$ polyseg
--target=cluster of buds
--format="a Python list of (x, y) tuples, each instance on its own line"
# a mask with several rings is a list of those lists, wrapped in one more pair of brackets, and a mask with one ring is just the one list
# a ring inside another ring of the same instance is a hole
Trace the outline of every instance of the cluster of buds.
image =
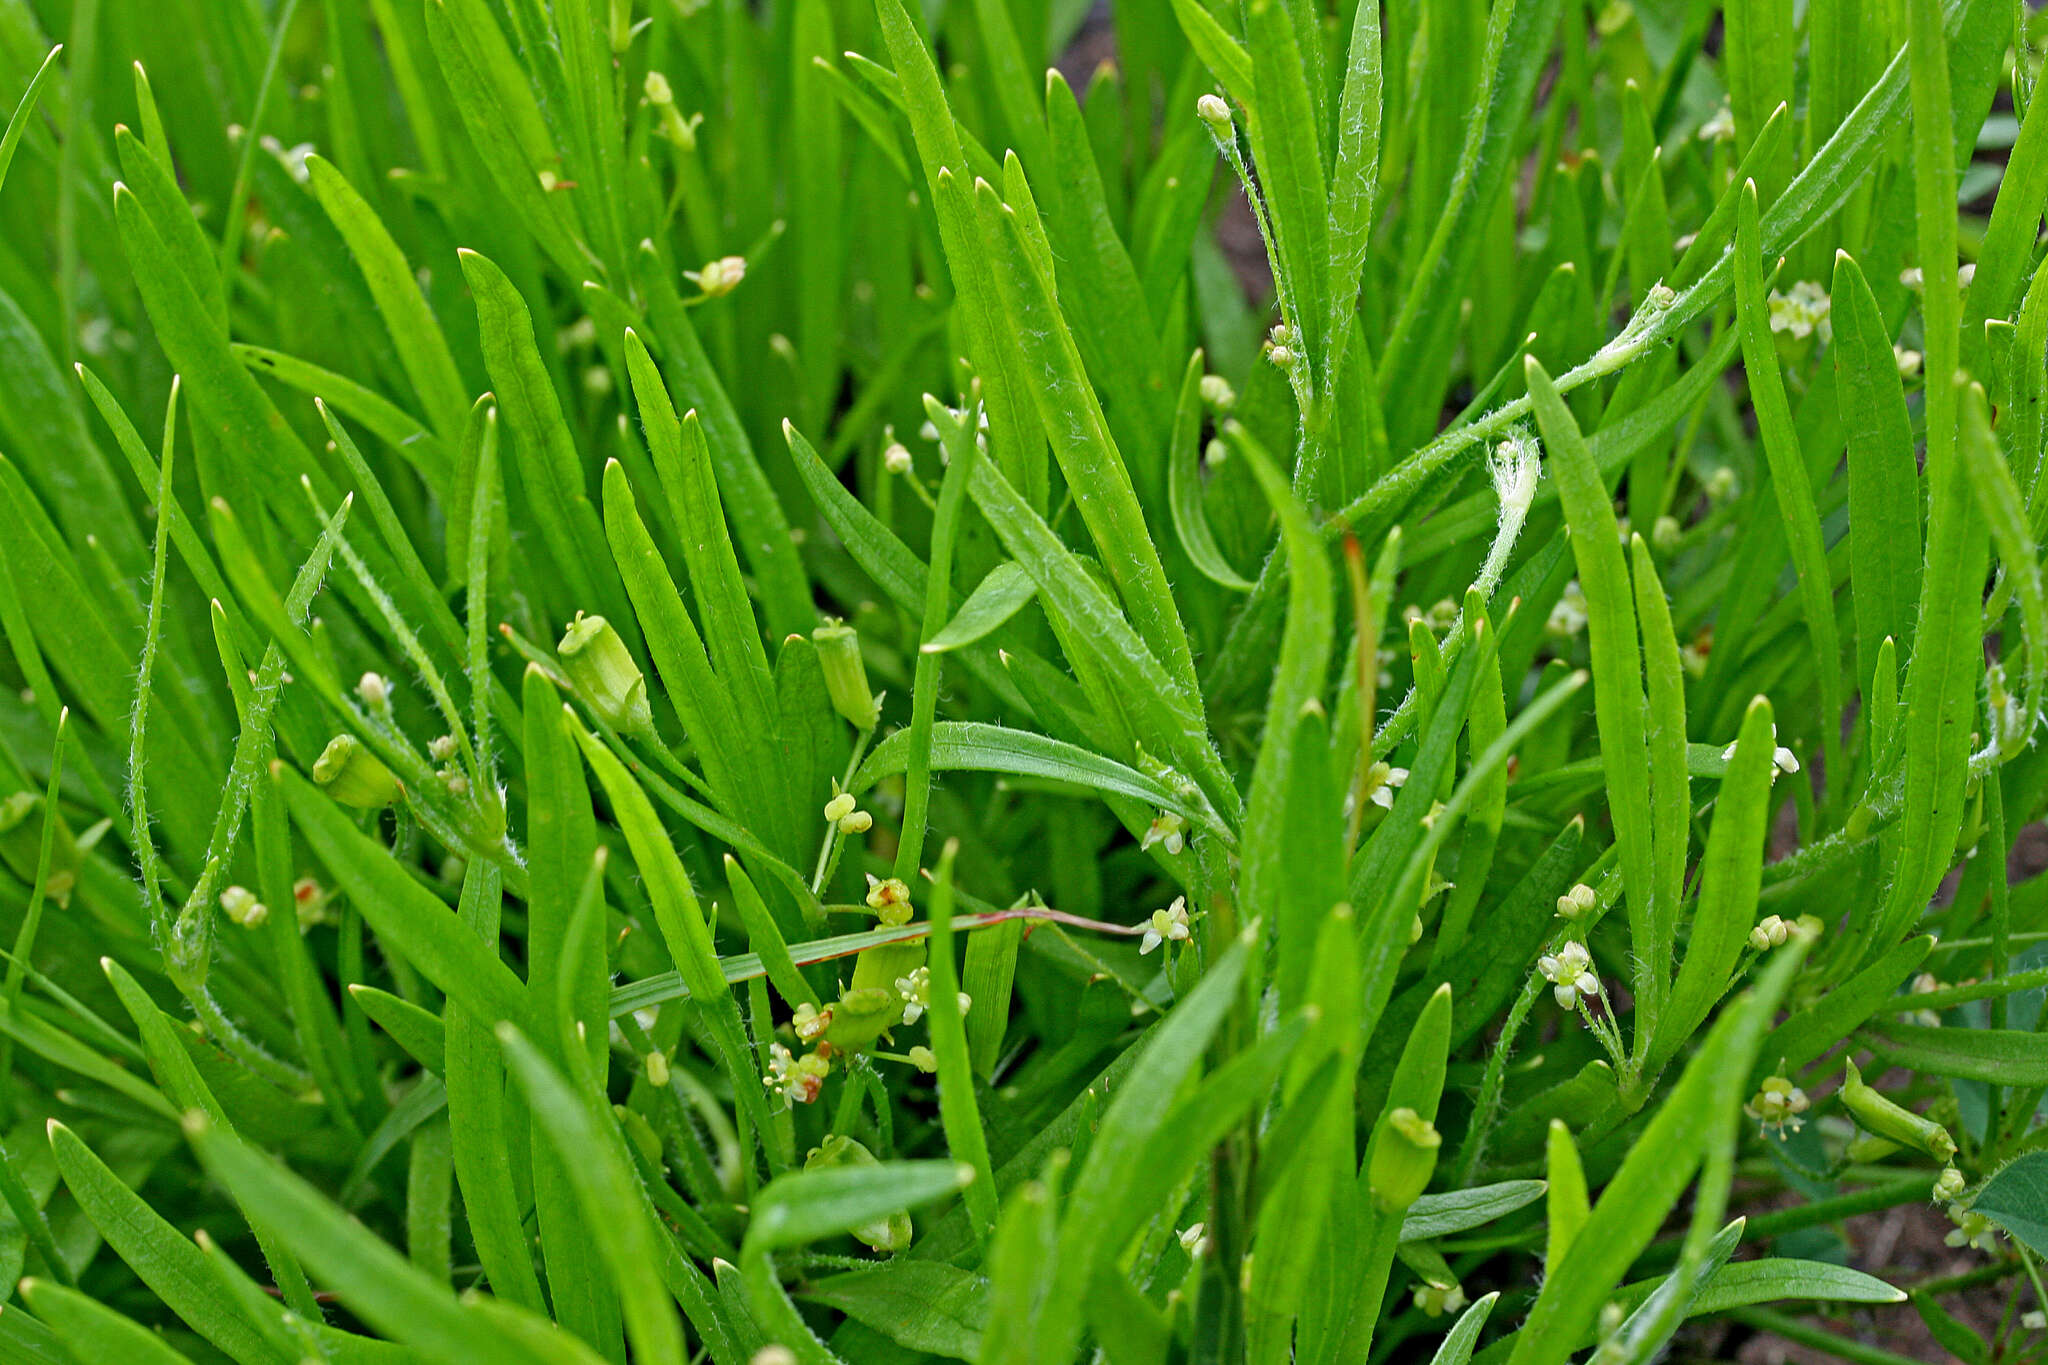
[(770, 1061), (768, 1075), (764, 1077), (764, 1087), (782, 1095), (793, 1103), (811, 1103), (817, 1099), (830, 1072), (829, 1045), (822, 1045), (816, 1050), (801, 1057), (796, 1056), (785, 1046), (778, 1042), (770, 1044)]
[(1798, 937), (1810, 942), (1818, 936), (1822, 927), (1818, 917), (1807, 915), (1789, 922), (1774, 914), (1765, 916), (1752, 930), (1748, 937), (1749, 947), (1760, 952), (1782, 946), (1791, 938)]
[(1220, 412), (1228, 412), (1235, 405), (1236, 397), (1233, 387), (1223, 376), (1211, 374), (1203, 376), (1199, 382), (1199, 394), (1204, 403)]
[(823, 807), (823, 818), (842, 835), (856, 835), (867, 832), (872, 826), (872, 815), (868, 812), (858, 809), (855, 797), (851, 793), (839, 792)]
[(1148, 851), (1155, 846), (1163, 846), (1169, 855), (1179, 855), (1185, 847), (1186, 821), (1176, 812), (1162, 810), (1150, 824), (1141, 841), (1141, 850)]
[[(912, 970), (907, 976), (898, 978), (894, 982), (895, 989), (903, 1000), (903, 1023), (914, 1024), (931, 1006), (931, 985), (929, 967), (921, 965)], [(972, 998), (964, 991), (955, 993), (960, 1015), (966, 1015), (972, 1006)]]
[(430, 757), (439, 765), (436, 776), (453, 795), (460, 796), (466, 794), (469, 788), (468, 779), (453, 763), (458, 744), (452, 735), (444, 734), (431, 741), (428, 747)]
[(1966, 1187), (1966, 1181), (1960, 1170), (1952, 1165), (1946, 1165), (1933, 1185), (1931, 1196), (1933, 1201), (1939, 1203), (1955, 1201), (1963, 1192)]
[(1805, 1093), (1788, 1078), (1781, 1075), (1774, 1075), (1765, 1079), (1756, 1095), (1744, 1107), (1745, 1114), (1758, 1122), (1763, 1132), (1775, 1132), (1781, 1139), (1787, 1132), (1798, 1132), (1803, 1126), (1803, 1114), (1811, 1105)]
[(1598, 904), (1598, 894), (1592, 887), (1584, 883), (1577, 883), (1556, 900), (1556, 913), (1567, 920), (1573, 920), (1593, 910)]
[(257, 928), (268, 920), (268, 907), (252, 892), (241, 885), (231, 885), (221, 892), (219, 903), (224, 914), (234, 923), (245, 928)]
[(1831, 300), (1826, 291), (1815, 281), (1798, 281), (1787, 292), (1772, 291), (1769, 297), (1769, 323), (1771, 331), (1789, 333), (1795, 340), (1817, 334), (1824, 344), (1832, 339)]
[(706, 262), (698, 271), (683, 271), (683, 277), (697, 286), (704, 298), (719, 298), (731, 293), (744, 279), (747, 267), (745, 258), (737, 255), (729, 255)]
[(903, 881), (897, 878), (878, 878), (871, 873), (866, 876), (868, 887), (864, 903), (875, 911), (882, 927), (896, 927), (908, 923), (913, 915), (909, 889)]
[(1552, 984), (1554, 998), (1561, 1009), (1572, 1011), (1578, 1008), (1581, 998), (1590, 999), (1600, 993), (1600, 982), (1593, 967), (1590, 953), (1584, 943), (1574, 940), (1566, 943), (1556, 953), (1539, 956), (1537, 967), (1542, 976)]
[(1284, 322), (1274, 326), (1271, 330), (1266, 350), (1267, 358), (1277, 367), (1283, 370), (1290, 370), (1296, 363), (1299, 357), (1296, 349), (1297, 337), (1294, 329)]
[(1153, 911), (1140, 946), (1141, 955), (1146, 955), (1166, 942), (1187, 941), (1190, 937), (1190, 920), (1184, 896), (1176, 898), (1168, 908)]

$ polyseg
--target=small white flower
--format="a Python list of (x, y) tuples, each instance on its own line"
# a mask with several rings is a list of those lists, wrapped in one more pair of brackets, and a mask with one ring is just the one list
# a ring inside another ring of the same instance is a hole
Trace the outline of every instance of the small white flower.
[(897, 978), (894, 984), (897, 991), (905, 1000), (904, 1019), (905, 1024), (915, 1024), (928, 1006), (930, 981), (928, 966), (918, 966), (907, 977)]
[(1787, 332), (1798, 340), (1817, 333), (1823, 344), (1831, 340), (1831, 301), (1825, 290), (1815, 281), (1798, 281), (1786, 292), (1773, 291), (1769, 298), (1770, 327), (1773, 332)]
[(1164, 942), (1189, 940), (1190, 936), (1190, 921), (1184, 897), (1176, 897), (1169, 907), (1152, 912), (1147, 929), (1141, 941), (1141, 955), (1148, 954)]
[(1149, 850), (1156, 845), (1163, 846), (1169, 855), (1178, 855), (1184, 850), (1186, 823), (1184, 818), (1175, 812), (1163, 811), (1151, 822), (1141, 840), (1141, 850)]
[(1715, 469), (1705, 481), (1705, 491), (1713, 502), (1725, 502), (1733, 498), (1739, 490), (1738, 477), (1731, 467), (1723, 465)]
[(1998, 1252), (1998, 1231), (1986, 1216), (1967, 1210), (1956, 1204), (1951, 1204), (1946, 1212), (1956, 1226), (1944, 1239), (1946, 1245), (1957, 1248), (1967, 1247), (1990, 1253)]
[(1371, 802), (1385, 809), (1391, 809), (1394, 803), (1396, 790), (1404, 786), (1409, 776), (1409, 769), (1393, 767), (1382, 761), (1376, 761), (1368, 772), (1367, 785)]
[(1413, 1305), (1429, 1317), (1434, 1318), (1461, 1311), (1469, 1303), (1460, 1285), (1441, 1286), (1423, 1283), (1414, 1290)]
[(2032, 1331), (2040, 1331), (2048, 1328), (2048, 1314), (2040, 1310), (2033, 1310), (2022, 1314), (2021, 1324), (2024, 1329)]
[(705, 297), (720, 297), (730, 293), (743, 281), (748, 266), (743, 256), (730, 255), (707, 262), (700, 270), (683, 272), (685, 278), (696, 284)]
[(1800, 1116), (1810, 1107), (1809, 1098), (1786, 1077), (1774, 1075), (1765, 1079), (1756, 1095), (1744, 1107), (1745, 1114), (1759, 1122), (1762, 1132), (1774, 1131), (1782, 1138), (1787, 1132), (1798, 1132), (1804, 1121)]
[(1552, 608), (1547, 619), (1546, 628), (1551, 634), (1567, 638), (1576, 636), (1584, 630), (1589, 618), (1587, 600), (1577, 579), (1568, 581), (1559, 600)]
[(1186, 1254), (1193, 1259), (1198, 1259), (1206, 1253), (1209, 1247), (1209, 1240), (1206, 1234), (1206, 1223), (1198, 1222), (1177, 1233), (1177, 1240)]
[(1800, 770), (1800, 764), (1797, 757), (1792, 750), (1783, 746), (1776, 746), (1773, 753), (1773, 763), (1778, 770), (1787, 774), (1797, 774)]
[(769, 1073), (764, 1078), (764, 1086), (795, 1103), (810, 1103), (816, 1100), (830, 1071), (830, 1061), (816, 1051), (801, 1058), (795, 1057), (787, 1047), (778, 1042), (770, 1045)]
[(1702, 142), (1728, 141), (1735, 137), (1735, 126), (1731, 105), (1725, 101), (1714, 114), (1700, 126), (1697, 135)]
[(1198, 98), (1196, 105), (1197, 114), (1217, 138), (1226, 138), (1231, 135), (1232, 121), (1231, 111), (1226, 101), (1214, 93), (1207, 93)]
[(429, 745), (429, 754), (436, 762), (445, 763), (452, 759), (457, 749), (456, 741), (452, 735), (444, 734), (433, 739)]
[(1894, 349), (1895, 361), (1901, 378), (1910, 378), (1918, 374), (1923, 362), (1923, 355), (1920, 351), (1895, 345)]
[(883, 464), (891, 474), (904, 475), (911, 473), (914, 467), (914, 461), (910, 450), (899, 441), (891, 440), (883, 452)]
[(1564, 944), (1555, 955), (1540, 956), (1537, 965), (1541, 975), (1552, 984), (1554, 998), (1561, 1009), (1570, 1010), (1577, 1008), (1581, 996), (1590, 999), (1599, 992), (1598, 978), (1593, 969), (1590, 953), (1583, 943), (1571, 941)]

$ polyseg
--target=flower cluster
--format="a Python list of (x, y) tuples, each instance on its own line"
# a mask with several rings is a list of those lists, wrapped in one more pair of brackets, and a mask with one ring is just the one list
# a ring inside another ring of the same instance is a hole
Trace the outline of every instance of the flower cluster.
[(782, 1095), (793, 1103), (810, 1103), (816, 1100), (830, 1071), (829, 1055), (824, 1047), (802, 1057), (797, 1057), (783, 1044), (777, 1042), (770, 1045), (769, 1073), (764, 1079), (765, 1088)]
[(909, 887), (899, 878), (878, 878), (871, 873), (866, 876), (868, 887), (865, 902), (870, 909), (875, 910), (882, 927), (896, 927), (908, 923), (912, 916)]
[[(905, 1024), (914, 1024), (931, 1006), (931, 985), (929, 968), (921, 965), (894, 982), (895, 988), (904, 1001), (903, 1020)], [(964, 1016), (970, 1009), (973, 1000), (966, 992), (956, 992), (959, 1012)]]
[(1789, 1132), (1798, 1132), (1803, 1126), (1803, 1114), (1811, 1105), (1805, 1093), (1788, 1078), (1780, 1075), (1773, 1075), (1764, 1080), (1759, 1091), (1744, 1107), (1744, 1113), (1759, 1123), (1762, 1131), (1768, 1133), (1774, 1132), (1781, 1138)]
[(1772, 291), (1769, 297), (1770, 328), (1774, 332), (1786, 332), (1798, 340), (1816, 334), (1824, 344), (1831, 340), (1831, 301), (1828, 294), (1818, 283), (1811, 281), (1798, 281), (1787, 292)]

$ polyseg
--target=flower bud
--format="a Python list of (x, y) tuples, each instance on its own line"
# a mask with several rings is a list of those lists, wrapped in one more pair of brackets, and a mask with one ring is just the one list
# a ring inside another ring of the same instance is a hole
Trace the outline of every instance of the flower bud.
[(828, 801), (823, 809), (823, 818), (830, 823), (838, 823), (853, 813), (857, 805), (855, 797), (849, 793), (841, 792)]
[(697, 285), (705, 297), (714, 298), (729, 294), (741, 283), (745, 276), (747, 265), (745, 257), (730, 255), (707, 262), (699, 271), (684, 271), (684, 277)]
[(254, 893), (239, 885), (231, 885), (221, 893), (219, 900), (222, 911), (233, 922), (245, 928), (254, 928), (263, 924), (268, 918), (268, 909)]
[(1211, 374), (1203, 376), (1199, 383), (1199, 393), (1203, 402), (1221, 411), (1229, 411), (1234, 405), (1236, 396), (1233, 388), (1224, 376)]
[(657, 71), (649, 71), (643, 82), (643, 91), (649, 103), (658, 107), (672, 105), (674, 101), (672, 87), (664, 73)]
[(355, 690), (358, 697), (368, 710), (381, 716), (390, 716), (392, 689), (388, 679), (373, 671), (362, 674)]
[(906, 1055), (911, 1063), (921, 1072), (927, 1074), (935, 1073), (937, 1069), (937, 1060), (931, 1049), (922, 1045), (911, 1047)]
[(352, 735), (342, 733), (331, 740), (313, 765), (311, 776), (333, 799), (343, 804), (366, 809), (377, 809), (391, 804), (403, 794), (403, 788), (399, 781), (384, 764)]
[(857, 810), (837, 821), (837, 828), (842, 835), (859, 835), (867, 832), (872, 828), (873, 818), (870, 812)]
[(1211, 93), (1200, 96), (1196, 103), (1197, 114), (1208, 127), (1212, 135), (1220, 139), (1231, 139), (1234, 135), (1234, 125), (1231, 111), (1226, 101), (1217, 95)]
[(1408, 1208), (1426, 1189), (1433, 1174), (1442, 1138), (1434, 1125), (1411, 1108), (1392, 1109), (1381, 1122), (1372, 1142), (1368, 1168), (1369, 1182), (1377, 1207), (1383, 1212), (1399, 1212)]
[(1952, 1165), (1944, 1168), (1932, 1189), (1931, 1198), (1937, 1202), (1952, 1202), (1960, 1196), (1966, 1187), (1966, 1180), (1960, 1171)]
[(871, 729), (879, 718), (878, 700), (870, 689), (857, 631), (843, 622), (833, 621), (814, 629), (811, 640), (817, 649), (829, 696), (836, 710), (859, 730)]
[(568, 676), (601, 719), (624, 734), (643, 736), (652, 733), (651, 710), (644, 677), (616, 630), (603, 617), (579, 613), (556, 647)]

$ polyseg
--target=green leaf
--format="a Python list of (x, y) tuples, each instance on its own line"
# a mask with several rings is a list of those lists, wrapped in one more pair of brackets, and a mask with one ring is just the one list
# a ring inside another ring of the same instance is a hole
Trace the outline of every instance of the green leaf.
[(1900, 648), (1910, 649), (1915, 604), (1920, 592), (1921, 546), (1919, 475), (1904, 391), (1891, 338), (1859, 265), (1845, 252), (1836, 256), (1831, 292), (1832, 346), (1839, 409), (1847, 435), (1852, 602), (1856, 621), (1859, 679), (1871, 678), (1880, 641), (1890, 636)]
[[(573, 1338), (526, 1318), (537, 1330), (513, 1331), (502, 1320), (518, 1311), (499, 1300), (491, 1317), (458, 1302), (448, 1287), (436, 1283), (292, 1173), (228, 1135), (201, 1125), (193, 1133), (193, 1142), (207, 1171), (244, 1201), (271, 1210), (296, 1253), (366, 1321), (433, 1360), (454, 1364), (473, 1359), (478, 1348), (490, 1351), (495, 1358), (524, 1365), (595, 1365), (601, 1358)], [(201, 1266), (213, 1295), (212, 1273)], [(248, 1358), (263, 1360), (286, 1358), (263, 1354)]]
[(977, 1359), (988, 1314), (989, 1281), (981, 1276), (947, 1264), (899, 1259), (868, 1269), (854, 1270), (824, 1278), (799, 1291), (800, 1298), (833, 1308), (912, 1350), (969, 1361)]
[(1888, 1061), (1921, 1073), (1980, 1081), (1994, 1085), (2023, 1086), (2048, 1086), (2048, 1050), (2044, 1050), (2037, 1035), (2029, 1031), (1988, 1028), (1941, 1028), (1888, 1021), (1864, 1028), (1857, 1040)]
[(972, 1169), (959, 1162), (920, 1160), (822, 1168), (783, 1175), (762, 1188), (752, 1202), (752, 1214), (747, 1233), (747, 1247), (761, 1251), (784, 1250), (838, 1235), (902, 1212), (918, 1208), (962, 1190), (973, 1178)]
[(189, 1365), (189, 1358), (169, 1347), (154, 1333), (85, 1295), (50, 1282), (30, 1278), (22, 1281), (20, 1287), (24, 1302), (54, 1331), (74, 1357), (84, 1360), (131, 1362), (135, 1365)]
[(1577, 425), (1542, 366), (1531, 357), (1525, 366), (1534, 408), (1571, 533), (1571, 544), (1587, 606), (1595, 705), (1608, 797), (1626, 890), (1631, 944), (1642, 965), (1637, 969), (1639, 1021), (1660, 1018), (1669, 970), (1676, 908), (1661, 905), (1653, 839), (1651, 779), (1647, 713), (1633, 599), (1610, 496)]
[(1994, 1173), (1971, 1202), (1971, 1211), (1986, 1217), (2027, 1246), (2037, 1256), (2048, 1254), (2048, 1153), (2035, 1152), (2021, 1156)]
[(1401, 1230), (1401, 1241), (1431, 1241), (1482, 1226), (1517, 1210), (1543, 1197), (1547, 1186), (1542, 1180), (1515, 1180), (1421, 1196), (1405, 1212)]
[(940, 631), (920, 645), (921, 652), (931, 654), (948, 652), (979, 641), (1003, 626), (1034, 598), (1038, 589), (1027, 573), (1015, 563), (1006, 561), (991, 569)]

